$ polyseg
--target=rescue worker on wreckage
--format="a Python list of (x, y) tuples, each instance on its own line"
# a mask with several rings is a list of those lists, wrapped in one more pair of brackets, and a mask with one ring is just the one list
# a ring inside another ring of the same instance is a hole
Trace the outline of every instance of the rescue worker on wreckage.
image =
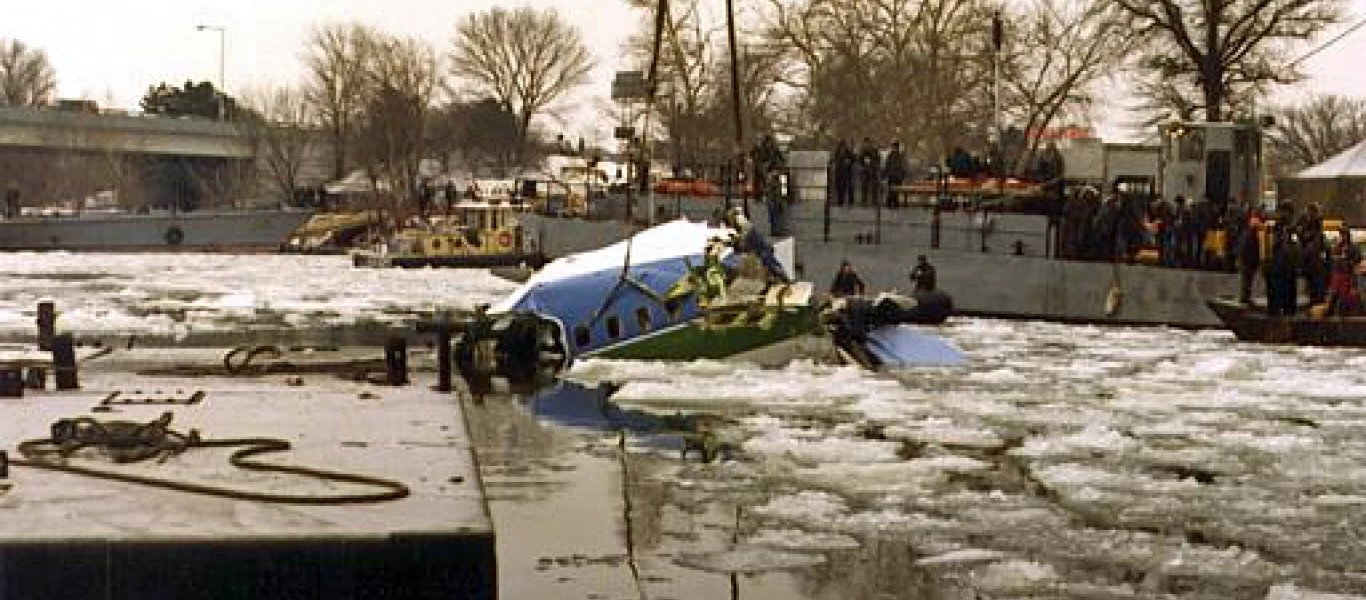
[(833, 297), (860, 296), (865, 293), (865, 285), (848, 260), (843, 260), (830, 288), (830, 293)]
[(924, 254), (917, 257), (917, 264), (909, 275), (910, 280), (913, 281), (915, 292), (923, 292), (934, 291), (937, 286), (937, 279), (935, 267), (929, 262)]
[(731, 241), (736, 252), (752, 254), (757, 257), (767, 272), (770, 279), (785, 284), (789, 284), (793, 282), (792, 278), (785, 270), (782, 264), (778, 261), (773, 247), (763, 235), (748, 221), (740, 209), (734, 207), (725, 216), (725, 223), (737, 232)]

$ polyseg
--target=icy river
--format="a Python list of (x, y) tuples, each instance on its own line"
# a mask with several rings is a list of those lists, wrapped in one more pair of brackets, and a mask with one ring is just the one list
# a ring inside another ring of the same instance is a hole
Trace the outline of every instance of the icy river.
[[(1366, 351), (1265, 346), (1236, 342), (1229, 333), (961, 319), (937, 330), (971, 355), (969, 367), (878, 375), (802, 361), (776, 371), (725, 363), (664, 364), (588, 361), (568, 374), (577, 385), (527, 398), (490, 397), (468, 405), (499, 537), (502, 597), (621, 598), (1275, 598), (1366, 598)], [(0, 256), (0, 335), (15, 337), (31, 331), (36, 301), (56, 300), (63, 325), (76, 331), (181, 336), (204, 330), (250, 327), (263, 321), (290, 327), (339, 326), (377, 320), (395, 324), (438, 309), (462, 310), (497, 298), (512, 286), (480, 271), (383, 271), (351, 269), (344, 257), (12, 254)], [(700, 423), (728, 450), (714, 463), (679, 459), (679, 438), (659, 433), (658, 423)], [(616, 394), (593, 394), (609, 381)]]

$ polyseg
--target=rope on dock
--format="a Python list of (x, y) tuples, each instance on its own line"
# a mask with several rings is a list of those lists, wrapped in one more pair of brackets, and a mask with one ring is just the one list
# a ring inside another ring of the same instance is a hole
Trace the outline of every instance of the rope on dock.
[[(288, 451), (293, 446), (286, 440), (262, 437), (201, 439), (196, 429), (187, 434), (168, 429), (173, 414), (167, 411), (157, 420), (147, 423), (100, 421), (87, 417), (60, 420), (52, 425), (52, 437), (25, 441), (18, 445), (18, 451), (25, 458), (9, 460), (9, 465), (48, 470), (229, 499), (284, 504), (332, 505), (381, 502), (401, 499), (410, 495), (410, 489), (400, 482), (359, 474), (259, 461), (254, 456)], [(322, 481), (369, 486), (383, 490), (367, 493), (332, 495), (307, 495), (251, 491), (76, 465), (64, 461), (83, 448), (98, 448), (118, 463), (133, 463), (157, 457), (158, 463), (192, 448), (240, 447), (228, 458), (231, 465), (244, 470), (296, 475)]]

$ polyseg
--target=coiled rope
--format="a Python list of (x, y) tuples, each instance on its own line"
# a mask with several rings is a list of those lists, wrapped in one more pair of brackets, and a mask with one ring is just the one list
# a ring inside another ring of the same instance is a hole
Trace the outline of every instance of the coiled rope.
[[(254, 458), (261, 455), (289, 451), (292, 447), (287, 440), (255, 437), (244, 438), (202, 439), (194, 429), (188, 434), (168, 429), (173, 413), (167, 412), (151, 423), (103, 422), (87, 417), (60, 420), (53, 424), (51, 438), (24, 441), (16, 448), (24, 458), (11, 460), (10, 465), (48, 470), (229, 499), (286, 504), (331, 505), (384, 502), (404, 498), (410, 495), (410, 489), (400, 482), (365, 475), (259, 461)], [(98, 448), (118, 463), (138, 462), (157, 457), (159, 462), (192, 448), (220, 448), (243, 446), (229, 456), (229, 464), (248, 471), (290, 474), (325, 481), (369, 486), (383, 490), (367, 493), (332, 495), (310, 495), (262, 492), (230, 488), (179, 480), (127, 473), (66, 463), (66, 459), (80, 449)]]

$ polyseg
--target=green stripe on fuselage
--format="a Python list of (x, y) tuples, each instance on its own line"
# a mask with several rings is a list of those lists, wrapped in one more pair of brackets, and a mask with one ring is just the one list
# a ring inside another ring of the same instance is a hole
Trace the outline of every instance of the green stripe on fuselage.
[(768, 346), (798, 336), (812, 333), (817, 329), (814, 309), (808, 305), (762, 309), (755, 314), (744, 311), (720, 312), (607, 348), (592, 355), (603, 358), (641, 360), (670, 360), (721, 359)]

